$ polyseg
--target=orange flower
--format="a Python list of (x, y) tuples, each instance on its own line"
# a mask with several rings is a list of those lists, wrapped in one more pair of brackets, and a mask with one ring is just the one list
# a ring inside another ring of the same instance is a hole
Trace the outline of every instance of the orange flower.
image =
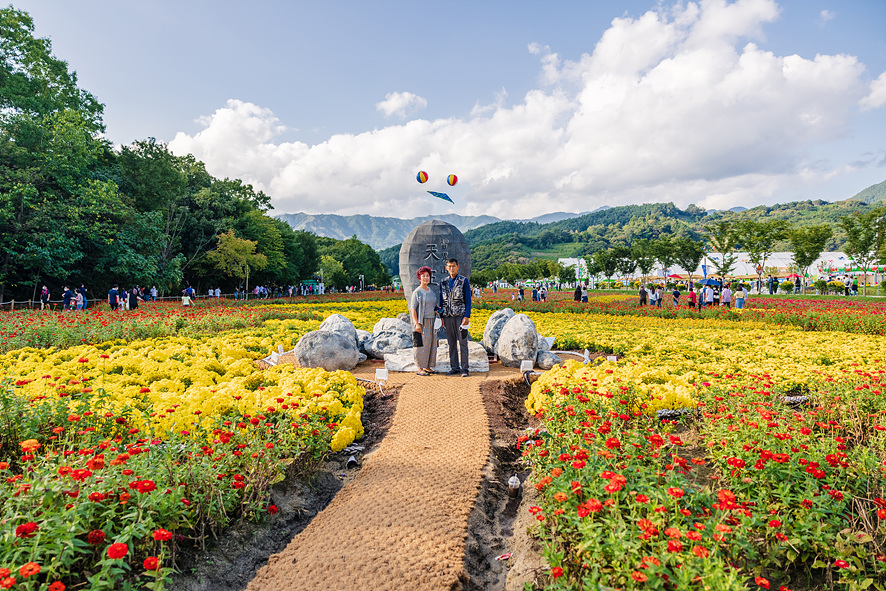
[(37, 440), (33, 439), (29, 439), (20, 443), (21, 449), (26, 453), (30, 453), (40, 448), (41, 444)]
[(646, 581), (648, 577), (643, 573), (638, 571), (634, 571), (631, 576), (635, 581), (640, 582), (644, 582)]
[(20, 573), (22, 577), (26, 578), (30, 576), (35, 575), (39, 573), (41, 569), (40, 565), (34, 562), (28, 562), (19, 569), (19, 573)]

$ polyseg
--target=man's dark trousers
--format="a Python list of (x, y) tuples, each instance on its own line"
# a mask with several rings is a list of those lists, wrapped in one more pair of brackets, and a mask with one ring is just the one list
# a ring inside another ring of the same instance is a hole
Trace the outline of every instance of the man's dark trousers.
[[(449, 348), (450, 365), (451, 369), (466, 371), (469, 369), (468, 364), (468, 350), (467, 337), (461, 337), (461, 327), (464, 317), (462, 316), (442, 317)], [(461, 364), (459, 364), (459, 352), (461, 359)]]

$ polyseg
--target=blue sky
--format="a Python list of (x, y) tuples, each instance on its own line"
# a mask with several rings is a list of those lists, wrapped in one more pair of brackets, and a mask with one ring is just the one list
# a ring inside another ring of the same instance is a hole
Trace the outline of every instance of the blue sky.
[[(30, 0), (13, 3), (34, 16), (37, 36), (50, 37), (56, 54), (78, 72), (81, 85), (104, 102), (108, 138), (120, 144), (154, 135), (178, 153), (193, 152), (217, 176), (241, 177), (270, 194), (276, 211), (407, 216), (450, 212), (523, 218), (553, 211), (586, 211), (605, 205), (666, 201), (720, 208), (809, 199), (839, 200), (886, 178), (886, 1), (712, 0), (696, 3), (641, 1), (530, 2), (526, 1), (376, 2), (145, 2)], [(422, 191), (446, 189), (457, 203), (437, 202)], [(432, 180), (419, 186), (413, 177), (424, 168)], [(443, 181), (452, 172), (461, 180), (450, 190)]]

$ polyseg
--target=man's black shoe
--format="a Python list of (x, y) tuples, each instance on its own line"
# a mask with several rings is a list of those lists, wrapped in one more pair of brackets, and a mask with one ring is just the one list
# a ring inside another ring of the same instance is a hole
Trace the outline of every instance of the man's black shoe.
[(461, 376), (464, 377), (469, 377), (469, 372), (468, 370), (464, 370), (461, 372)]
[(451, 368), (447, 373), (447, 375), (456, 375), (460, 373), (460, 370), (457, 368)]

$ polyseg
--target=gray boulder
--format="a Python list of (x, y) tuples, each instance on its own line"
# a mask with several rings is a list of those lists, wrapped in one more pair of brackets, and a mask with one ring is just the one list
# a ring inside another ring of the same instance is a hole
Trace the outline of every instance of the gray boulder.
[(361, 329), (356, 329), (356, 344), (359, 351), (365, 353), (365, 345), (366, 341), (372, 339), (372, 333)]
[(551, 370), (553, 367), (562, 363), (562, 359), (557, 355), (549, 351), (538, 351), (536, 359), (536, 366), (543, 370)]
[(408, 320), (404, 321), (397, 318), (382, 318), (373, 326), (373, 333), (376, 334), (386, 331), (393, 330), (407, 335), (411, 337), (412, 329), (411, 325)]
[(538, 335), (537, 347), (539, 351), (550, 351), (555, 341), (555, 337), (545, 337)]
[(323, 321), (318, 329), (319, 331), (338, 332), (352, 339), (354, 343), (355, 348), (357, 344), (357, 336), (356, 329), (351, 321), (347, 318), (340, 314), (332, 314)]
[(366, 353), (373, 358), (384, 359), (385, 354), (393, 353), (401, 349), (412, 349), (413, 344), (411, 334), (407, 335), (397, 330), (384, 330), (374, 334), (366, 341), (364, 345)]
[(515, 312), (509, 308), (504, 308), (493, 313), (487, 321), (484, 331), (482, 343), (489, 353), (495, 353), (498, 340), (503, 328), (508, 321), (515, 316)]
[(351, 370), (359, 363), (361, 355), (356, 348), (356, 342), (354, 338), (342, 332), (326, 330), (310, 331), (301, 337), (295, 347), (293, 352), (299, 365), (303, 367), (320, 367), (328, 371), (341, 370)]
[(531, 360), (534, 364), (538, 353), (537, 344), (538, 335), (534, 322), (524, 314), (517, 314), (508, 320), (501, 332), (497, 342), (496, 351), (502, 364), (509, 367), (520, 367), (521, 361)]
[(407, 324), (407, 325), (411, 324), (411, 318), (409, 313), (404, 312), (397, 315), (396, 319), (401, 321)]

